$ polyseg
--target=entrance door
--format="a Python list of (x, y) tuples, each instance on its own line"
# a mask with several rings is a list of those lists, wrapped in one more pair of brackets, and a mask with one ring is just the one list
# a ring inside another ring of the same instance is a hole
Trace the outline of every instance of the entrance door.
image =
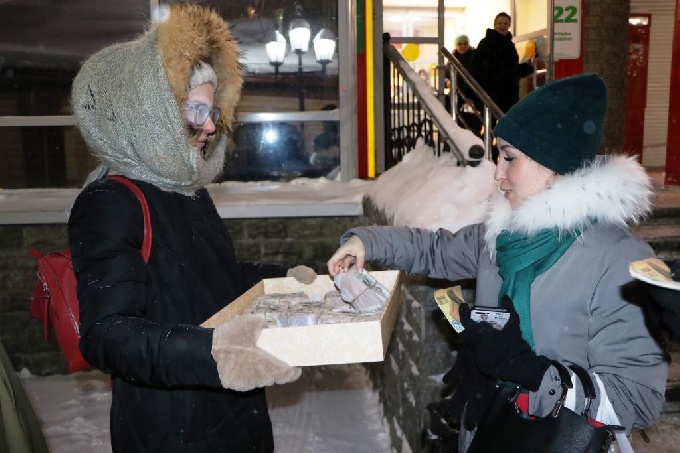
[(680, 19), (680, 0), (676, 0), (676, 6), (672, 50), (671, 73), (671, 81), (669, 101), (668, 135), (666, 147), (666, 167), (665, 184), (670, 185), (680, 185), (680, 128), (676, 127), (680, 119), (680, 67), (680, 26), (677, 21)]
[(647, 97), (649, 54), (651, 19), (651, 14), (631, 14), (629, 21), (628, 54), (625, 124), (624, 152), (637, 157), (638, 161), (642, 163), (642, 155), (644, 140), (644, 126)]

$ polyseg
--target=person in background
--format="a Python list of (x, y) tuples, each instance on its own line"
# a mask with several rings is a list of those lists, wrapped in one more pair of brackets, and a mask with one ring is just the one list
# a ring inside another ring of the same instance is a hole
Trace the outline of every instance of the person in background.
[[(313, 152), (310, 158), (310, 164), (318, 168), (322, 168), (328, 171), (327, 176), (335, 168), (339, 166), (340, 162), (340, 134), (338, 121), (322, 121), (322, 132), (313, 139)], [(331, 111), (337, 109), (336, 104), (326, 104), (320, 109), (323, 111)]]
[[(474, 94), (460, 74), (456, 73), (456, 99), (457, 115), (456, 120), (460, 127), (472, 130), (475, 134), (479, 135), (482, 123), (475, 113), (475, 106), (466, 104), (464, 97), (468, 98), (474, 105), (475, 99)], [(455, 49), (453, 54), (463, 66), (468, 72), (475, 53), (475, 48), (470, 46), (470, 42), (467, 35), (461, 34), (455, 38)], [(453, 88), (451, 84), (453, 69), (449, 63), (446, 69), (446, 87), (450, 90), (446, 100), (446, 107), (448, 112), (452, 113)]]
[[(469, 68), (470, 73), (504, 114), (519, 100), (519, 80), (533, 73), (534, 60), (520, 63), (518, 53), (512, 40), (511, 25), (511, 18), (506, 12), (501, 12), (494, 18), (494, 27), (487, 30), (484, 38), (479, 42)], [(494, 147), (492, 153), (493, 161), (497, 162), (498, 148)], [(483, 111), (483, 107), (478, 99), (477, 111)]]
[(511, 19), (508, 14), (501, 12), (494, 18), (494, 28), (487, 29), (485, 37), (480, 41), (470, 64), (470, 72), (475, 79), (504, 113), (508, 111), (519, 99), (519, 80), (533, 73), (533, 61), (519, 63), (519, 56), (512, 40), (512, 35), (510, 31)]
[[(460, 304), (460, 316), (465, 329), (460, 335), (462, 345), (455, 365), (445, 380), (456, 386), (451, 401), (452, 412), (461, 419), (458, 451), (465, 453), (474, 437), (477, 423), (498, 380), (515, 384), (524, 389), (517, 402), (527, 416), (547, 416), (561, 396), (561, 381), (551, 360), (586, 368), (595, 383), (597, 396), (591, 405), (590, 416), (600, 422), (623, 426), (626, 432), (652, 425), (662, 409), (668, 368), (662, 348), (649, 330), (645, 308), (648, 304), (646, 288), (628, 274), (629, 262), (655, 256), (650, 246), (632, 232), (627, 223), (638, 221), (651, 211), (652, 183), (642, 166), (633, 158), (617, 155), (598, 156), (607, 105), (607, 87), (596, 74), (584, 74), (554, 81), (527, 95), (501, 118), (494, 131), (499, 141), (500, 157), (494, 174), (501, 191), (490, 200), (485, 222), (464, 227), (455, 233), (442, 229), (435, 231), (405, 227), (376, 226), (352, 228), (341, 237), (341, 246), (327, 262), (331, 276), (347, 270), (352, 264), (362, 270), (366, 261), (412, 273), (453, 281), (476, 278), (475, 305), (506, 308), (512, 321), (499, 331), (487, 323), (471, 321), (469, 304)], [(578, 413), (584, 409), (585, 397), (579, 381), (574, 376), (569, 407)], [(619, 442), (628, 442), (626, 435), (619, 435)]]
[[(68, 227), (80, 309), (80, 349), (88, 363), (112, 376), (113, 393), (110, 419), (113, 452), (270, 452), (274, 450), (272, 428), (263, 387), (296, 380), (301, 372), (255, 346), (265, 322), (260, 318), (242, 315), (213, 329), (199, 325), (262, 279), (287, 275), (282, 266), (237, 262), (233, 242), (205, 186), (222, 171), (227, 138), (243, 83), (238, 49), (227, 24), (215, 11), (184, 2), (160, 9), (156, 20), (145, 34), (133, 41), (107, 47), (86, 60), (73, 82), (72, 105), (79, 130), (100, 165), (89, 177), (71, 210)], [(127, 187), (105, 178), (106, 174), (127, 176), (142, 191), (149, 205), (152, 235), (150, 259), (145, 263), (139, 251), (144, 237), (141, 203)], [(300, 267), (287, 273), (296, 277)]]

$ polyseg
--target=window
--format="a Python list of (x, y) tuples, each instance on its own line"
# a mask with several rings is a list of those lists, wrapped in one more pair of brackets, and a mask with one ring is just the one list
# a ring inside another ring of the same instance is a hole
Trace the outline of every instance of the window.
[[(339, 108), (338, 0), (277, 1), (223, 1), (199, 2), (211, 6), (233, 25), (232, 32), (239, 41), (242, 52), (241, 62), (246, 72), (245, 82), (227, 168), (224, 177), (238, 180), (271, 179), (328, 174), (339, 164), (339, 137), (333, 135), (339, 128)], [(107, 45), (133, 39), (144, 31), (150, 16), (150, 2), (146, 0), (88, 1), (62, 0), (58, 2), (5, 2), (0, 5), (0, 145), (3, 161), (0, 177), (0, 188), (79, 187), (96, 164), (74, 125), (69, 106), (70, 86), (82, 60)], [(309, 25), (309, 48), (304, 52), (291, 50), (289, 31), (295, 19), (303, 19)], [(278, 31), (285, 42), (286, 51), (281, 62), (272, 62), (267, 56), (266, 45)], [(336, 47), (324, 56), (314, 50), (314, 42), (323, 41)], [(283, 142), (269, 144), (261, 138), (272, 141), (280, 137)]]

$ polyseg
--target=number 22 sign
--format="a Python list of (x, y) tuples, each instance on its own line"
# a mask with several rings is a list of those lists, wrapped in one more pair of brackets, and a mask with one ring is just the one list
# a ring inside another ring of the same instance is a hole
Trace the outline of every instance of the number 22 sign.
[(554, 51), (555, 59), (574, 59), (580, 57), (581, 37), (581, 12), (582, 14), (581, 0), (555, 0), (553, 14)]

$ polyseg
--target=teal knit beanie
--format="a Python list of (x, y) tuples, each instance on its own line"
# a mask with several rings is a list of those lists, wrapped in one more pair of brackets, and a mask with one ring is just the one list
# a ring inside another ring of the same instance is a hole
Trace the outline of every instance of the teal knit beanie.
[(504, 140), (537, 162), (559, 174), (571, 173), (594, 159), (600, 146), (607, 107), (607, 86), (597, 74), (581, 74), (550, 82), (531, 92), (511, 108), (498, 122), (493, 132), (495, 136)]

